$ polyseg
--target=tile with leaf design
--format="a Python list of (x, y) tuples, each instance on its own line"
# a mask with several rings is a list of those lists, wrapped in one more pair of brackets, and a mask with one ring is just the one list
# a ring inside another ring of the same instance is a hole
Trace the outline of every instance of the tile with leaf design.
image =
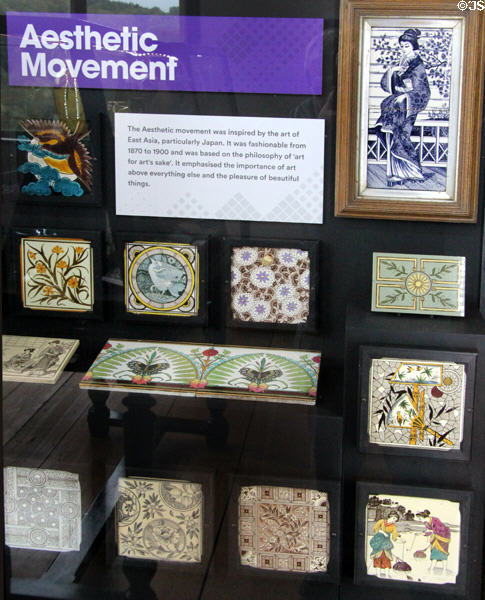
[(463, 438), (463, 429), (466, 375), (464, 365), (452, 362), (409, 360), (397, 358), (372, 358), (369, 380), (368, 433), (370, 443), (385, 446), (415, 448), (438, 452), (459, 449)]
[(372, 311), (408, 313), (450, 316), (464, 316), (465, 276), (465, 257), (457, 257), (430, 255), (412, 255), (392, 253), (373, 253)]
[(119, 555), (127, 557), (191, 563), (201, 562), (203, 549), (203, 493), (201, 484), (177, 480), (128, 477), (119, 479), (118, 487), (119, 495), (116, 512), (117, 536)]
[(21, 265), (21, 287), (23, 306), (30, 309), (39, 310), (78, 312), (85, 312), (92, 311), (94, 303), (93, 254), (91, 241), (80, 239), (53, 237), (32, 236), (22, 238), (20, 243)]
[(242, 565), (271, 570), (297, 572), (326, 572), (330, 554), (330, 510), (327, 493), (311, 489), (256, 485), (241, 488), (239, 499), (239, 554)]
[(216, 396), (232, 399), (270, 401), (309, 404), (315, 404), (321, 355), (317, 352), (268, 348), (202, 345), (204, 344), (143, 341), (109, 340), (81, 381), (80, 387), (90, 389), (105, 388), (113, 390), (129, 389), (133, 391), (194, 396)]

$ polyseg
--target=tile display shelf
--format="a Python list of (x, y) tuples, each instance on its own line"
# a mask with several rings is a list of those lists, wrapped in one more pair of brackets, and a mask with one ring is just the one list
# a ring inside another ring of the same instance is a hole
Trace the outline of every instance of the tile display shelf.
[[(425, 349), (447, 352), (468, 352), (477, 354), (477, 364), (474, 406), (480, 406), (484, 402), (485, 370), (485, 327), (477, 311), (469, 311), (466, 319), (452, 319), (444, 317), (424, 318), (420, 315), (396, 315), (370, 312), (368, 308), (356, 305), (349, 305), (346, 316), (344, 394), (344, 416), (343, 479), (349, 488), (354, 489), (357, 481), (371, 481), (392, 485), (406, 485), (416, 489), (427, 487), (439, 490), (444, 488), (474, 491), (471, 509), (471, 528), (468, 552), (476, 558), (470, 562), (468, 578), (470, 583), (466, 597), (472, 600), (481, 600), (482, 558), (482, 536), (483, 510), (478, 500), (485, 492), (485, 480), (483, 476), (483, 463), (485, 459), (485, 440), (481, 433), (485, 425), (485, 414), (478, 410), (471, 410), (471, 454), (468, 460), (430, 460), (426, 455), (414, 456), (412, 460), (405, 454), (390, 454), (385, 447), (377, 448), (370, 454), (361, 443), (361, 424), (358, 417), (362, 401), (359, 386), (359, 353), (362, 346), (370, 346)], [(390, 590), (381, 588), (380, 595), (376, 596), (376, 584), (371, 586), (359, 586), (359, 597), (364, 600), (386, 597)], [(355, 515), (355, 495), (347, 494), (344, 499), (343, 511), (345, 515)], [(352, 573), (354, 561), (354, 554), (350, 547), (343, 557), (343, 572)], [(343, 599), (353, 600), (357, 589), (355, 584), (344, 587)], [(359, 540), (349, 532), (348, 547), (358, 546)], [(412, 591), (396, 590), (397, 597), (407, 600)], [(434, 598), (435, 594), (426, 590), (420, 593), (420, 598)]]

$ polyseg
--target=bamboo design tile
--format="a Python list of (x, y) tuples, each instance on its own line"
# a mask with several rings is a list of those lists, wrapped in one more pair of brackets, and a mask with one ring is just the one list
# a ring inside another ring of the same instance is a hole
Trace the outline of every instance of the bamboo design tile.
[(5, 526), (6, 544), (11, 547), (35, 550), (66, 551), (79, 550), (81, 539), (81, 493), (78, 475), (62, 471), (13, 467), (5, 467), (4, 472)]
[(117, 532), (119, 555), (128, 557), (193, 563), (201, 561), (203, 544), (202, 526), (203, 522), (203, 497), (201, 484), (174, 480), (143, 479), (134, 477), (119, 479), (119, 499), (117, 505)]
[(156, 242), (134, 242), (125, 244), (125, 304), (128, 312), (138, 314), (151, 314), (171, 316), (194, 316), (198, 314), (199, 302), (199, 256), (197, 246), (186, 244), (167, 244)]
[(460, 535), (461, 519), (459, 502), (440, 499), (377, 494), (368, 497), (366, 512), (365, 558), (367, 574), (383, 579), (409, 582), (439, 584), (455, 583), (459, 570)]
[(94, 302), (93, 271), (93, 259), (91, 241), (76, 239), (40, 237), (27, 237), (21, 239), (21, 282), (23, 306), (30, 309), (59, 311), (80, 312), (92, 311)]
[(315, 490), (272, 486), (251, 486), (241, 488), (239, 500), (239, 549), (241, 564), (252, 567), (280, 571), (303, 572), (325, 572), (329, 561), (330, 545), (330, 517), (327, 493)]
[(369, 394), (368, 433), (370, 442), (379, 445), (429, 449), (431, 451), (444, 451), (460, 448), (463, 435), (463, 424), (466, 377), (464, 365), (451, 362), (436, 362), (409, 360), (394, 358), (372, 359), (369, 381)]
[(80, 383), (81, 387), (90, 389), (103, 388), (118, 390), (127, 388), (133, 391), (196, 396), (217, 396), (228, 398), (310, 404), (315, 404), (320, 362), (320, 353), (301, 350), (287, 350), (249, 347), (213, 346), (185, 343), (109, 340)]
[(307, 251), (294, 248), (237, 247), (232, 249), (231, 264), (231, 307), (233, 319), (258, 323), (282, 323), (289, 324), (306, 323), (309, 313), (310, 269), (310, 259)]
[(28, 336), (17, 336), (3, 335), (2, 340), (2, 359), (3, 381), (13, 381), (43, 383), (53, 384), (58, 380), (64, 369), (79, 345), (79, 340), (58, 338), (47, 338)]
[(465, 258), (442, 256), (394, 254), (373, 253), (373, 277), (372, 310), (386, 312), (406, 312), (422, 314), (431, 314), (451, 316), (464, 316)]

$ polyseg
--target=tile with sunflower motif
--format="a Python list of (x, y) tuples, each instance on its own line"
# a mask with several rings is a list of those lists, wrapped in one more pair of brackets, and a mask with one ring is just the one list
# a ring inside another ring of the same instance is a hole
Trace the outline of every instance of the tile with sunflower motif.
[(313, 351), (254, 347), (216, 346), (186, 343), (118, 340), (108, 341), (80, 382), (80, 388), (93, 389), (103, 388), (116, 391), (127, 389), (137, 392), (194, 396), (216, 396), (229, 399), (314, 404), (316, 400), (321, 354)]
[(4, 381), (15, 381), (55, 384), (79, 345), (79, 340), (59, 338), (48, 338), (29, 336), (17, 336), (3, 335), (2, 340), (2, 372)]
[(258, 323), (276, 323), (293, 324), (306, 323), (309, 315), (310, 278), (310, 259), (308, 251), (296, 248), (246, 247), (232, 247), (231, 264), (231, 305), (232, 317), (237, 320)]
[(118, 488), (119, 494), (116, 511), (117, 537), (119, 555), (127, 557), (191, 563), (201, 562), (203, 546), (203, 493), (201, 484), (177, 480), (159, 479), (131, 478), (119, 478)]
[(430, 255), (412, 255), (392, 253), (373, 253), (372, 311), (441, 315), (446, 316), (464, 316), (465, 274), (465, 257), (457, 257)]
[(63, 471), (17, 467), (4, 467), (5, 541), (7, 545), (14, 548), (24, 548), (32, 550), (45, 550), (61, 552), (79, 550), (81, 541), (81, 491), (78, 475)]
[(330, 554), (330, 510), (327, 493), (310, 489), (255, 485), (241, 488), (239, 499), (239, 551), (241, 564), (252, 567), (271, 570), (297, 572), (326, 572)]
[(38, 310), (81, 312), (92, 311), (94, 302), (93, 264), (93, 255), (91, 242), (86, 240), (55, 237), (44, 237), (37, 236), (22, 238), (20, 246), (21, 262), (21, 286), (23, 307)]
[(125, 244), (124, 258), (125, 278), (125, 304), (127, 312), (135, 314), (153, 314), (163, 316), (197, 316), (199, 307), (199, 253), (196, 245), (153, 242), (131, 242)]
[(464, 365), (452, 362), (424, 361), (395, 358), (372, 358), (369, 380), (368, 430), (370, 443), (383, 446), (420, 448), (435, 452), (459, 449), (463, 438), (463, 428), (466, 376)]

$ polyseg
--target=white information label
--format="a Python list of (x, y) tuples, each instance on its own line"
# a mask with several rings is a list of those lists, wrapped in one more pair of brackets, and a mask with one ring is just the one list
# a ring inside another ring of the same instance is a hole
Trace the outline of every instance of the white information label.
[(116, 211), (119, 215), (307, 223), (323, 223), (323, 209), (324, 120), (308, 119), (115, 113)]

